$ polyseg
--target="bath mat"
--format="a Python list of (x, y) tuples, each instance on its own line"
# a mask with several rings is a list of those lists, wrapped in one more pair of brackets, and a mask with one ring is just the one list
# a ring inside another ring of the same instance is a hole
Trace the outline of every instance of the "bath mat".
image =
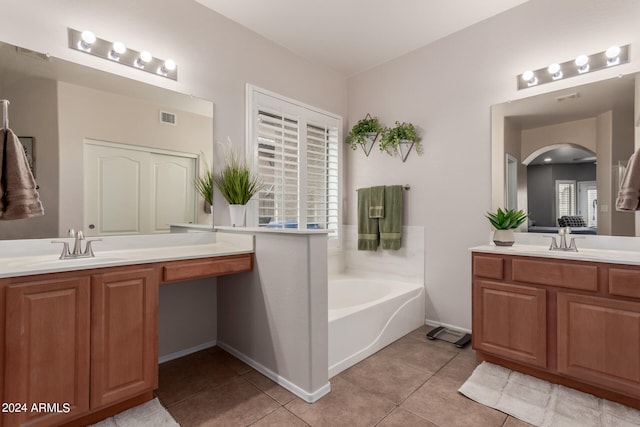
[(528, 423), (541, 427), (571, 426), (590, 427), (631, 427), (640, 425), (640, 411), (569, 388), (542, 380), (483, 361), (474, 371), (458, 391), (474, 401), (501, 411)]
[(93, 425), (93, 427), (181, 427), (173, 418), (166, 409), (162, 406), (157, 398), (122, 412)]

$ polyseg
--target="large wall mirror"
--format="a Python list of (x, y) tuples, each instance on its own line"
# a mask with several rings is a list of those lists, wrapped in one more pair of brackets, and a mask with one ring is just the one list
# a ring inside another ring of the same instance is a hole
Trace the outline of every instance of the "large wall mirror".
[(211, 217), (205, 210), (203, 200), (196, 194), (193, 182), (205, 157), (212, 164), (214, 103), (44, 55), (0, 42), (0, 98), (9, 100), (9, 126), (20, 139), (32, 144), (28, 154), (34, 161), (34, 173), (45, 212), (45, 216), (22, 220), (0, 221), (0, 239), (47, 238), (65, 236), (70, 228), (81, 229), (88, 235), (106, 235), (156, 233), (169, 232), (169, 223), (211, 223)]
[(521, 231), (548, 233), (556, 232), (559, 226), (570, 225), (574, 233), (605, 235), (635, 236), (635, 214), (628, 212), (616, 212), (615, 205), (619, 184), (629, 158), (634, 151), (637, 128), (634, 110), (638, 88), (638, 75), (628, 75), (492, 106), (492, 203), (494, 208), (506, 206), (524, 210), (531, 213), (529, 222)]

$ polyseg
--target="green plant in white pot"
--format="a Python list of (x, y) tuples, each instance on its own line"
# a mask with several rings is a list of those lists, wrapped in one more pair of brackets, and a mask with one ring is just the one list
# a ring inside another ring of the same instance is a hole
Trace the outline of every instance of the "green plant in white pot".
[(246, 205), (256, 193), (258, 193), (264, 186), (260, 178), (252, 172), (250, 168), (245, 162), (240, 160), (238, 154), (233, 150), (230, 140), (228, 146), (225, 150), (225, 164), (221, 171), (215, 174), (213, 178), (216, 186), (230, 206), (231, 224), (234, 226), (243, 226), (245, 214)]
[(491, 224), (495, 229), (493, 238), (493, 242), (498, 246), (511, 246), (514, 244), (515, 240), (514, 230), (524, 223), (529, 216), (529, 214), (521, 210), (505, 209), (498, 208), (496, 213), (487, 212), (486, 216)]
[(394, 128), (386, 128), (382, 131), (382, 135), (380, 139), (380, 150), (390, 155), (396, 155), (400, 152), (403, 162), (407, 159), (409, 153), (414, 145), (416, 146), (416, 151), (419, 155), (423, 155), (423, 148), (414, 125), (410, 123), (401, 123), (396, 120)]
[(354, 151), (356, 150), (358, 145), (362, 147), (366, 155), (368, 156), (378, 136), (384, 129), (376, 117), (371, 117), (368, 113), (365, 118), (358, 121), (352, 128), (347, 136), (346, 141)]

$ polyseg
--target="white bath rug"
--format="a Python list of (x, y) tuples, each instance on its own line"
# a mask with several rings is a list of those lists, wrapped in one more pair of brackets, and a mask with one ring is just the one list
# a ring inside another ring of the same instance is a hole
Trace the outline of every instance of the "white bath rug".
[(458, 391), (474, 401), (501, 411), (528, 423), (541, 427), (625, 427), (640, 426), (640, 411), (569, 388), (554, 384), (483, 361), (474, 371)]
[(181, 427), (173, 418), (166, 409), (162, 406), (157, 398), (122, 412), (93, 425), (93, 427)]

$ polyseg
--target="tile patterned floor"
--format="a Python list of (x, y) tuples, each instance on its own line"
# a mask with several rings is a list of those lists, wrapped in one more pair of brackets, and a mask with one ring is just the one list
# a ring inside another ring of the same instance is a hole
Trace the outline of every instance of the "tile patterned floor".
[(313, 404), (308, 404), (229, 354), (216, 347), (165, 363), (160, 366), (158, 397), (182, 427), (209, 426), (252, 426), (259, 427), (306, 426), (455, 427), (524, 427), (528, 424), (472, 401), (459, 394), (457, 390), (477, 365), (474, 352), (470, 347), (459, 349), (447, 342), (426, 340), (425, 335), (432, 328), (425, 326), (414, 331), (363, 361), (331, 379), (332, 392)]

